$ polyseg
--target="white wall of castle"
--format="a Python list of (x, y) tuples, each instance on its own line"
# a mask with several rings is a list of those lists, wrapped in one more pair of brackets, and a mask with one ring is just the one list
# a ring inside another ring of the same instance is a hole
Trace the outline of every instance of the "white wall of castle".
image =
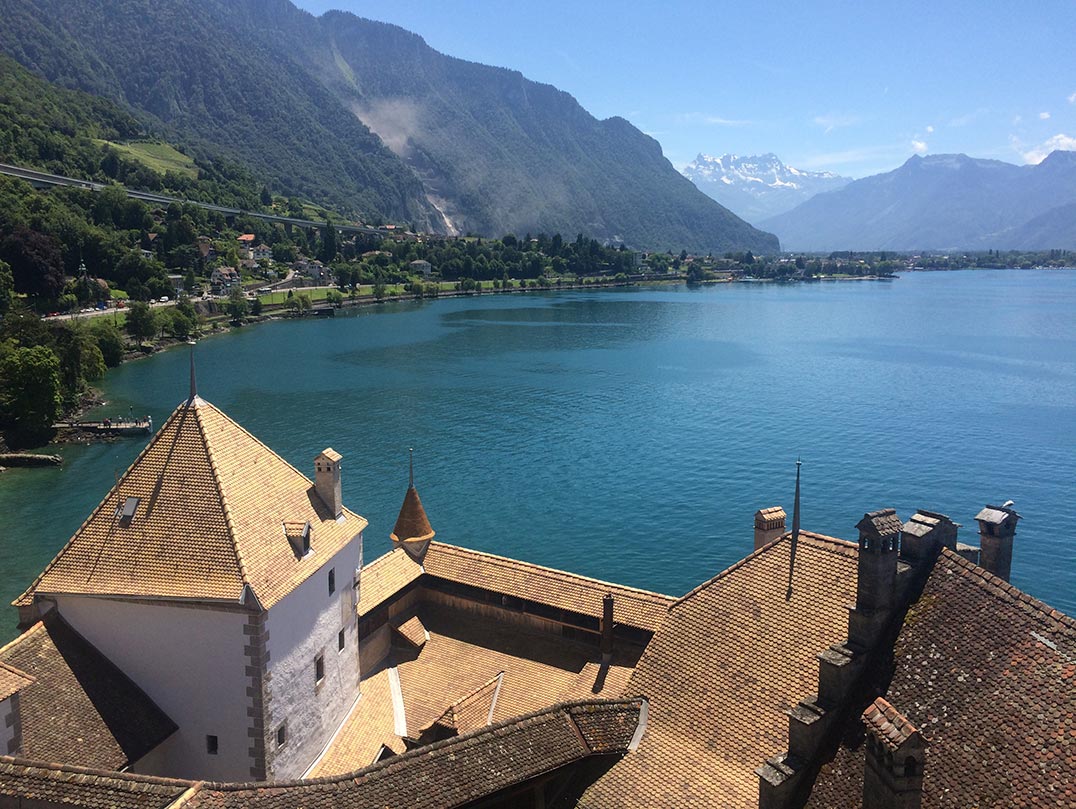
[(16, 754), (13, 744), (15, 736), (15, 706), (13, 697), (0, 700), (0, 755), (12, 755)]
[[(265, 729), (266, 739), (267, 773), (270, 779), (299, 778), (319, 756), (345, 718), (358, 694), (360, 676), (357, 634), (355, 575), (361, 564), (362, 534), (354, 538), (298, 587), (270, 609), (267, 618), (268, 672)], [(324, 679), (318, 684), (315, 677), (315, 660), (320, 654), (324, 662)], [(328, 571), (335, 569), (336, 592), (328, 593)], [(286, 722), (286, 742), (277, 746), (277, 729)], [(338, 649), (338, 634), (344, 630), (344, 649)], [(316, 532), (312, 552), (317, 552)]]
[[(248, 780), (250, 768), (246, 687), (244, 648), (246, 613), (191, 606), (122, 601), (79, 596), (63, 596), (56, 598), (59, 612), (72, 626), (126, 674), (180, 727), (161, 747), (166, 748), (136, 764), (153, 768), (149, 774), (213, 780)], [(218, 753), (207, 753), (206, 735), (218, 736)]]

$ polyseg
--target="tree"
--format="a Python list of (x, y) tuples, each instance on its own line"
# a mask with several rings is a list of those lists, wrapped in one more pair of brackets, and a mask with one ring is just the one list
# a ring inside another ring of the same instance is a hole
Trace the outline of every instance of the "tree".
[(338, 245), (337, 232), (330, 219), (327, 219), (322, 232), (321, 247), (319, 258), (323, 263), (328, 264), (335, 260), (338, 250)]
[(249, 311), (249, 304), (242, 291), (239, 287), (235, 287), (230, 291), (228, 301), (225, 306), (226, 311), (233, 323), (240, 323), (245, 318)]
[(125, 347), (125, 343), (121, 332), (114, 322), (107, 318), (94, 318), (90, 329), (90, 333), (102, 354), (106, 367), (115, 367), (122, 363)]
[(272, 205), (272, 196), (268, 188), (263, 185), (260, 192), (260, 200), (262, 205), (267, 207)]
[(3, 353), (0, 365), (0, 408), (6, 421), (11, 424), (19, 438), (33, 440), (46, 433), (61, 413), (62, 397), (60, 362), (55, 353), (48, 346), (38, 345), (31, 347), (19, 347)]
[(157, 314), (147, 303), (136, 301), (130, 304), (127, 313), (126, 327), (128, 332), (140, 343), (157, 333)]
[(62, 257), (58, 243), (51, 237), (20, 225), (0, 243), (0, 259), (9, 265), (13, 273), (14, 291), (54, 300), (63, 289), (64, 277)]
[(0, 317), (9, 312), (14, 295), (14, 277), (10, 267), (6, 262), (0, 260)]

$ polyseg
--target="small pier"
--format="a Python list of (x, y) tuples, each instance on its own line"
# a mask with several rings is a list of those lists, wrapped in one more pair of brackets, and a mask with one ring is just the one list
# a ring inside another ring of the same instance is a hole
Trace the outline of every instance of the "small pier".
[(135, 436), (151, 434), (153, 430), (152, 418), (148, 416), (142, 419), (122, 418), (111, 419), (107, 418), (96, 421), (81, 421), (59, 422), (53, 426), (58, 429), (72, 429), (104, 436)]

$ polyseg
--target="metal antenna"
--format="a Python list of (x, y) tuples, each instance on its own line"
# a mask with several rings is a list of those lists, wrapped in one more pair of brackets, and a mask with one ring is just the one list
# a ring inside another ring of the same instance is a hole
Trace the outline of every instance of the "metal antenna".
[(194, 352), (193, 347), (190, 352), (190, 391), (189, 402), (192, 402), (197, 396), (197, 389), (195, 365)]
[(409, 488), (414, 488), (413, 461), (413, 447), (409, 447)]
[(791, 540), (788, 579), (788, 583), (786, 593), (786, 601), (790, 600), (793, 592), (792, 583), (795, 560), (800, 530), (800, 469), (803, 462), (797, 457), (796, 466), (796, 477), (793, 520)]

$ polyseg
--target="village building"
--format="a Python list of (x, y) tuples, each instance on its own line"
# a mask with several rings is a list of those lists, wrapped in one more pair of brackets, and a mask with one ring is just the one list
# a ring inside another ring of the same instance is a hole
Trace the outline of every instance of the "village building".
[(308, 479), (196, 393), (192, 363), (190, 395), (16, 605), (27, 631), (0, 651), (0, 729), (9, 757), (0, 757), (0, 806), (252, 807), (661, 806), (864, 807), (1071, 806), (1076, 784), (1075, 622), (1007, 583), (1019, 515), (1009, 502), (979, 512), (980, 547), (963, 546), (949, 517), (923, 509), (904, 522), (891, 508), (865, 513), (855, 543), (800, 529), (799, 474), (790, 531), (782, 507), (761, 508), (755, 515), (755, 550), (679, 599), (461, 547), (438, 539), (411, 475), (386, 556), (363, 563), (364, 519), (342, 505), (342, 456), (329, 448), (316, 455)]
[(258, 262), (263, 261), (272, 261), (272, 248), (264, 244), (258, 244), (252, 248), (251, 255), (254, 261)]
[(243, 234), (237, 237), (237, 251), (240, 259), (253, 259), (253, 248), (256, 236), (254, 234)]
[(412, 274), (421, 275), (427, 279), (432, 273), (432, 265), (428, 261), (419, 259), (409, 262), (409, 268)]
[(225, 293), (231, 289), (240, 285), (241, 281), (241, 277), (237, 268), (225, 266), (213, 268), (211, 273), (210, 280), (211, 285), (215, 293), (220, 294)]

